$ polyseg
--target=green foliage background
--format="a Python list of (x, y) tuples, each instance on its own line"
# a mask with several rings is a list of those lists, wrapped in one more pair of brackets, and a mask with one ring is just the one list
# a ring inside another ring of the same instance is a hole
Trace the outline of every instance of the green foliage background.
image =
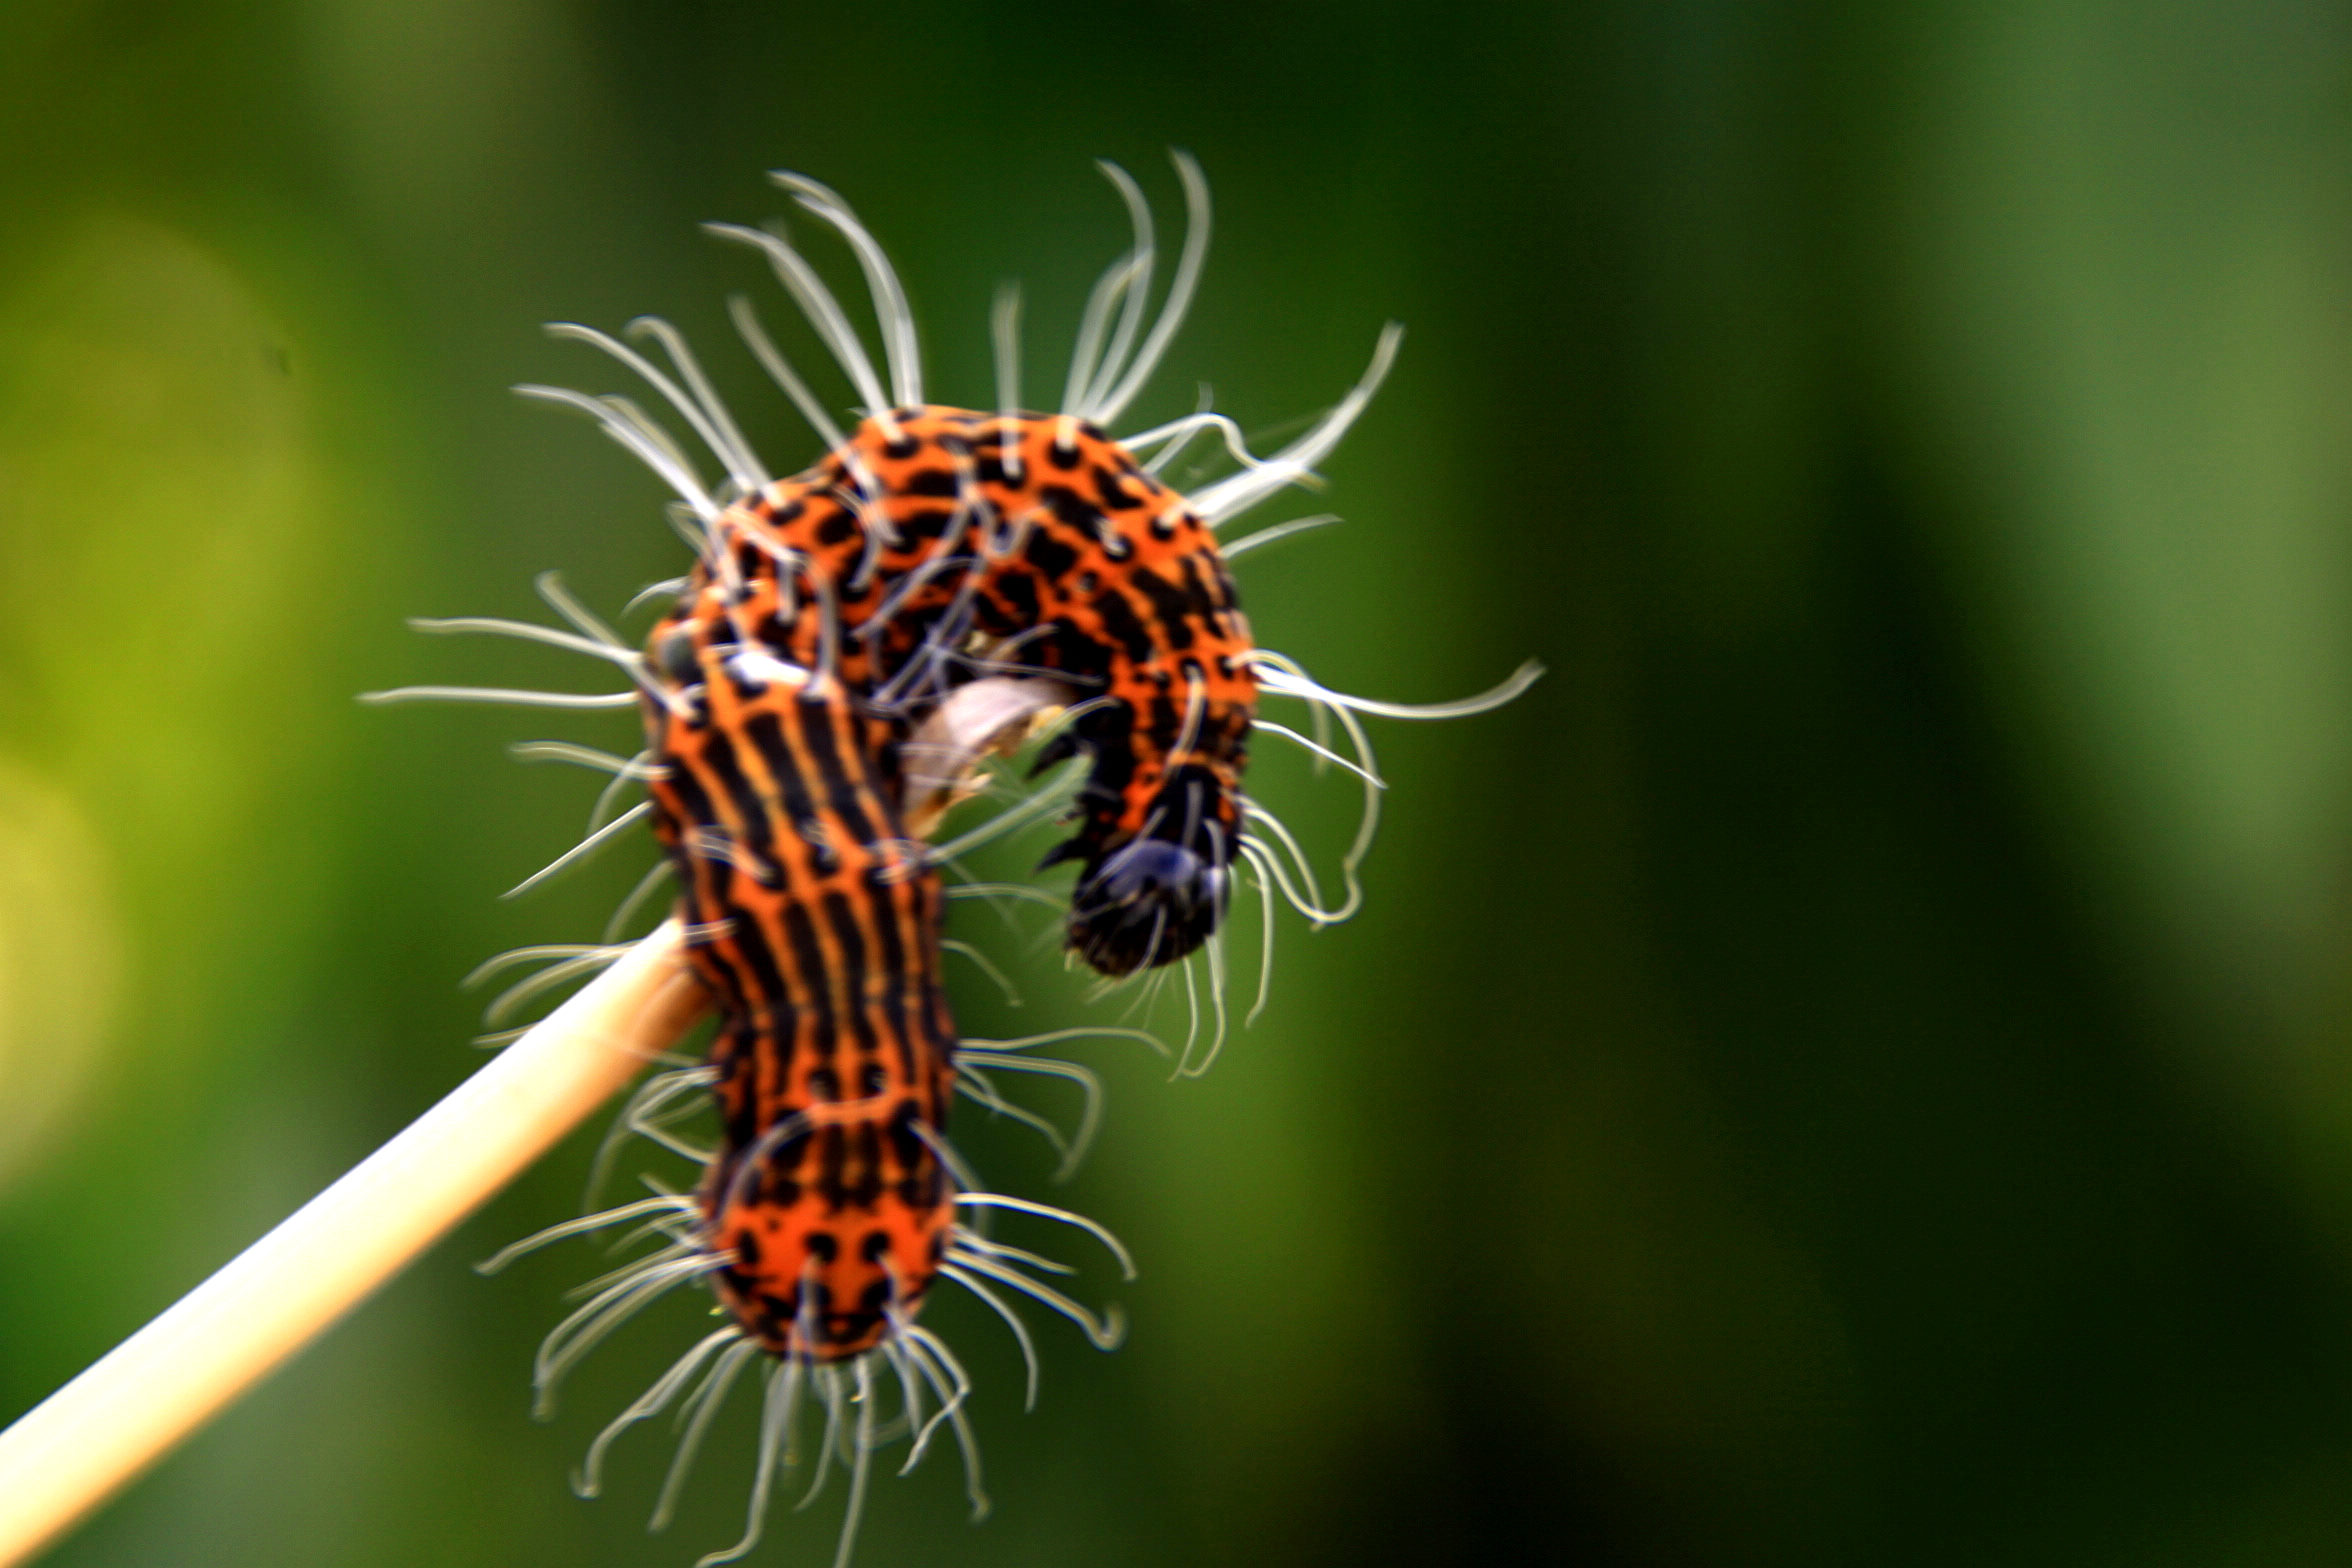
[[(592, 935), (626, 867), (508, 906), (493, 896), (569, 840), (588, 787), (498, 755), (511, 738), (625, 733), (492, 711), (358, 709), (354, 691), (418, 680), (582, 679), (528, 650), (412, 638), (404, 614), (521, 613), (550, 565), (603, 605), (679, 565), (651, 480), (581, 425), (511, 399), (509, 382), (618, 383), (534, 324), (666, 313), (692, 332), (777, 468), (814, 451), (723, 330), (723, 294), (765, 284), (693, 224), (783, 211), (762, 169), (807, 169), (855, 201), (907, 274), (943, 395), (987, 400), (986, 302), (1000, 278), (1027, 281), (1032, 385), (1052, 388), (1086, 282), (1123, 237), (1089, 157), (1117, 157), (1174, 205), (1163, 148), (1199, 153), (1221, 213), (1205, 295), (1142, 416), (1182, 413), (1200, 379), (1253, 431), (1327, 405), (1392, 315), (1412, 328), (1398, 375), (1327, 473), (1346, 526), (1244, 566), (1259, 632), (1343, 688), (1420, 701), (1482, 688), (1532, 652), (1554, 673), (1512, 711), (1447, 727), (1380, 727), (1392, 807), (1362, 919), (1317, 936), (1286, 928), (1272, 1010), (1197, 1084), (1109, 1053), (1110, 1130), (1069, 1196), (1140, 1252), (1130, 1346), (1106, 1359), (1044, 1321), (1045, 1397), (1023, 1417), (1012, 1349), (982, 1313), (938, 1308), (973, 1365), (997, 1516), (967, 1527), (949, 1463), (878, 1486), (861, 1563), (2228, 1564), (2352, 1558), (2352, 430), (2352, 9), (2332, 3), (1507, 4), (662, 5), (556, 0), (9, 0), (0, 7), (0, 1410), (24, 1409), (463, 1077), (478, 1004), (454, 980), (499, 947)], [(685, 1341), (684, 1302), (601, 1353), (550, 1427), (526, 1420), (528, 1357), (584, 1253), (481, 1281), (465, 1265), (578, 1201), (579, 1140), (52, 1555), (55, 1564), (680, 1564), (733, 1537), (749, 1407), (670, 1536), (643, 1536), (663, 1443), (624, 1444), (608, 1500), (575, 1502), (563, 1482), (593, 1431)], [(1328, 847), (1348, 820), (1345, 787), (1271, 764), (1263, 788)], [(1032, 1150), (969, 1117), (975, 1154), (1015, 1190), (1045, 1191)], [(824, 1503), (775, 1531), (759, 1561), (825, 1561), (835, 1517)], [(967, 990), (974, 1032), (1064, 1021), (1052, 984), (1019, 1015)]]

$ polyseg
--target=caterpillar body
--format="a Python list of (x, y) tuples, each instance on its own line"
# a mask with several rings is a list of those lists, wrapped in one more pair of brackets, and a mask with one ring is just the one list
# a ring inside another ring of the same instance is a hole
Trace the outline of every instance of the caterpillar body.
[[(1090, 422), (1063, 415), (995, 415), (935, 406), (897, 409), (865, 421), (817, 466), (732, 505), (720, 523), (735, 544), (735, 583), (697, 581), (694, 598), (735, 595), (737, 620), (766, 625), (780, 608), (764, 587), (782, 561), (828, 584), (842, 631), (842, 677), (907, 723), (963, 683), (993, 671), (1026, 670), (1062, 680), (1088, 699), (1038, 762), (1041, 768), (1084, 751), (1092, 761), (1076, 803), (1079, 830), (1046, 858), (1081, 865), (1066, 933), (1072, 950), (1111, 976), (1182, 959), (1197, 949), (1222, 919), (1241, 822), (1240, 782), (1257, 694), (1249, 629), (1212, 532), (1187, 503)], [(655, 635), (657, 663), (667, 637), (692, 635), (682, 621)], [(813, 631), (792, 639), (798, 657), (814, 660)]]
[[(559, 1382), (597, 1343), (650, 1302), (688, 1280), (706, 1281), (729, 1323), (698, 1341), (596, 1438), (574, 1486), (595, 1496), (608, 1450), (627, 1429), (679, 1405), (683, 1432), (652, 1523), (665, 1525), (712, 1419), (748, 1363), (767, 1357), (760, 1439), (744, 1537), (697, 1568), (734, 1560), (755, 1546), (804, 1407), (823, 1407), (817, 1478), (838, 1458), (851, 1482), (835, 1564), (849, 1562), (876, 1452), (905, 1439), (910, 1469), (943, 1427), (956, 1436), (975, 1518), (986, 1511), (977, 1446), (964, 1406), (972, 1385), (953, 1349), (916, 1319), (933, 1284), (950, 1278), (999, 1315), (1017, 1336), (1036, 1393), (1036, 1349), (1008, 1297), (1025, 1296), (1067, 1316), (1104, 1350), (1124, 1337), (1117, 1309), (1096, 1313), (1028, 1271), (1066, 1267), (988, 1236), (986, 1214), (1011, 1210), (1063, 1223), (1099, 1239), (1129, 1279), (1133, 1261), (1109, 1230), (1063, 1208), (981, 1190), (946, 1141), (949, 1102), (959, 1090), (1001, 1105), (978, 1068), (1061, 1073), (1089, 1083), (1084, 1068), (1024, 1056), (1027, 1041), (992, 1042), (961, 1055), (941, 973), (941, 877), (934, 859), (902, 823), (907, 780), (892, 724), (838, 674), (828, 632), (815, 665), (793, 663), (788, 642), (741, 635), (747, 596), (711, 595), (702, 616), (683, 606), (656, 629), (641, 701), (650, 745), (629, 767), (646, 778), (654, 829), (677, 881), (689, 961), (720, 1014), (707, 1063), (654, 1074), (634, 1095), (619, 1125), (699, 1161), (704, 1172), (694, 1193), (665, 1192), (549, 1228), (486, 1261), (486, 1272), (552, 1240), (639, 1220), (669, 1243), (597, 1282), (587, 1302), (547, 1336), (534, 1371), (545, 1411)], [(674, 1138), (666, 1114), (677, 1101), (706, 1096), (717, 1112), (716, 1143), (700, 1149)], [(800, 612), (774, 622), (781, 634), (805, 619), (830, 621), (822, 577), (801, 577)], [(986, 748), (998, 720), (983, 734), (934, 725), (952, 752)]]
[[(955, 1032), (939, 970), (941, 905), (937, 872), (900, 827), (895, 741), (851, 696), (836, 672), (797, 665), (758, 646), (713, 640), (709, 621), (666, 624), (662, 684), (646, 699), (655, 829), (675, 865), (693, 966), (723, 1013), (710, 1057), (722, 1139), (700, 1194), (706, 1243), (726, 1261), (711, 1276), (718, 1296), (744, 1332), (773, 1354), (833, 1361), (873, 1348), (896, 1313), (911, 1320), (946, 1253), (952, 1204), (938, 1146), (953, 1083)], [(678, 655), (680, 633), (696, 636), (691, 666)]]
[[(765, 1354), (766, 1388), (747, 1533), (713, 1564), (750, 1550), (804, 1406), (824, 1407), (818, 1475), (838, 1457), (852, 1476), (837, 1565), (848, 1561), (874, 1451), (903, 1438), (910, 1468), (943, 1427), (956, 1435), (975, 1512), (984, 1508), (962, 1365), (916, 1315), (942, 1278), (971, 1292), (1015, 1334), (1036, 1392), (1035, 1350), (1012, 1297), (1049, 1307), (1108, 1349), (1123, 1327), (1035, 1274), (1062, 1266), (988, 1235), (990, 1214), (1021, 1213), (1085, 1231), (1132, 1277), (1125, 1248), (1089, 1218), (985, 1189), (945, 1139), (950, 1099), (959, 1092), (1043, 1130), (1073, 1159), (1093, 1126), (1099, 1089), (1085, 1067), (1035, 1056), (1029, 1047), (1113, 1027), (960, 1045), (941, 976), (943, 867), (959, 847), (1058, 804), (1049, 792), (936, 849), (920, 841), (973, 760), (1053, 706), (1063, 718), (1037, 765), (1086, 759), (1055, 859), (1079, 863), (1063, 927), (1071, 952), (1112, 978), (1181, 964), (1200, 1028), (1191, 958), (1204, 956), (1215, 1029), (1197, 1058), (1188, 1032), (1177, 1071), (1202, 1070), (1223, 1038), (1225, 969), (1218, 935), (1238, 882), (1265, 904), (1258, 1005), (1264, 1002), (1278, 898), (1321, 925), (1352, 914), (1383, 788), (1360, 716), (1443, 719), (1501, 706), (1537, 678), (1533, 664), (1481, 697), (1415, 708), (1338, 694), (1253, 640), (1226, 561), (1330, 518), (1298, 519), (1221, 547), (1214, 530), (1312, 471), (1359, 417), (1389, 369), (1400, 334), (1387, 328), (1357, 386), (1293, 442), (1267, 458), (1251, 454), (1223, 415), (1200, 413), (1118, 439), (1108, 431), (1150, 376), (1187, 310), (1208, 241), (1207, 188), (1191, 159), (1177, 156), (1190, 218), (1174, 277), (1155, 315), (1148, 307), (1156, 253), (1148, 207), (1125, 172), (1102, 166), (1128, 205), (1135, 242), (1094, 287), (1058, 411), (1021, 407), (1017, 295), (999, 296), (997, 408), (973, 411), (926, 402), (911, 311), (880, 246), (831, 190), (794, 174), (777, 181), (851, 245), (875, 301), (888, 384), (814, 267), (778, 232), (710, 226), (763, 252), (859, 394), (863, 415), (845, 434), (738, 299), (733, 314), (749, 348), (828, 445), (826, 456), (794, 477), (770, 475), (674, 329), (650, 317), (631, 326), (669, 365), (585, 326), (550, 329), (597, 346), (643, 377), (725, 469), (711, 486), (672, 436), (629, 399), (531, 385), (517, 390), (584, 411), (671, 487), (698, 560), (642, 646), (632, 646), (548, 578), (540, 587), (569, 629), (481, 618), (417, 622), (424, 630), (498, 632), (586, 652), (623, 668), (632, 690), (593, 696), (425, 686), (377, 695), (641, 709), (647, 746), (631, 759), (548, 742), (530, 754), (588, 762), (614, 775), (588, 839), (522, 886), (530, 887), (649, 814), (675, 880), (692, 963), (721, 1016), (708, 1061), (655, 1074), (641, 1085), (617, 1125), (701, 1164), (700, 1182), (560, 1224), (507, 1249), (484, 1268), (565, 1236), (641, 1222), (666, 1244), (602, 1280), (543, 1343), (534, 1372), (543, 1407), (569, 1368), (649, 1302), (688, 1281), (708, 1284), (729, 1321), (696, 1343), (595, 1439), (576, 1485), (593, 1496), (608, 1448), (630, 1427), (677, 1406), (683, 1432), (654, 1519), (661, 1525), (716, 1411), (747, 1364)], [(1242, 785), (1255, 735), (1279, 737), (1356, 776), (1365, 808), (1330, 900), (1298, 842)], [(1049, 1073), (1082, 1086), (1088, 1109), (1075, 1138), (1001, 1097), (989, 1073)], [(1236, 470), (1187, 497), (1158, 473), (1201, 434), (1220, 435)], [(493, 1012), (609, 959), (607, 945), (525, 950), (556, 962), (510, 990)], [(709, 1148), (679, 1139), (671, 1115), (707, 1098), (719, 1127)], [(1262, 718), (1268, 696), (1304, 704), (1312, 735)], [(638, 781), (649, 800), (605, 823), (605, 804)]]

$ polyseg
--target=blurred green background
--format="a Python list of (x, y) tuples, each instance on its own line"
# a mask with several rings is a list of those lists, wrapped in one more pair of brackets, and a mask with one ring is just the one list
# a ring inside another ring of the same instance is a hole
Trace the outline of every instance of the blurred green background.
[[(1135, 168), (1174, 221), (1166, 147), (1198, 152), (1220, 205), (1207, 286), (1140, 419), (1185, 412), (1200, 380), (1253, 432), (1328, 405), (1391, 316), (1411, 326), (1401, 367), (1314, 497), (1348, 524), (1241, 565), (1258, 631), (1342, 688), (1422, 701), (1478, 690), (1533, 653), (1553, 674), (1512, 710), (1446, 727), (1377, 726), (1393, 794), (1363, 917), (1320, 935), (1285, 925), (1272, 1009), (1199, 1083), (1102, 1046), (1113, 1101), (1103, 1145), (1059, 1195), (1024, 1132), (965, 1117), (966, 1146), (1005, 1188), (1064, 1198), (1132, 1243), (1131, 1343), (1105, 1358), (1041, 1315), (1044, 1398), (1021, 1414), (1018, 1357), (987, 1314), (943, 1297), (932, 1316), (972, 1364), (996, 1517), (966, 1525), (949, 1456), (875, 1490), (861, 1564), (2258, 1564), (2352, 1557), (2352, 5), (2206, 1), (1868, 5), (602, 5), (554, 0), (9, 0), (0, 7), (0, 1411), (25, 1409), (466, 1075), (480, 1002), (454, 981), (500, 947), (590, 937), (635, 865), (603, 866), (513, 905), (494, 896), (569, 841), (593, 783), (499, 755), (516, 738), (626, 739), (626, 717), (355, 706), (355, 691), (413, 681), (595, 681), (552, 654), (407, 634), (405, 614), (532, 613), (530, 575), (552, 565), (604, 607), (681, 565), (652, 480), (583, 425), (511, 398), (508, 383), (621, 384), (536, 322), (678, 319), (780, 471), (816, 450), (724, 330), (725, 292), (774, 288), (694, 223), (783, 212), (761, 170), (799, 167), (843, 190), (892, 249), (914, 295), (939, 396), (986, 403), (990, 292), (1026, 280), (1031, 386), (1052, 389), (1090, 276), (1124, 240), (1094, 155)], [(561, 1249), (487, 1282), (467, 1264), (576, 1206), (589, 1146), (580, 1138), (53, 1554), (60, 1564), (681, 1564), (734, 1538), (751, 1416), (741, 1400), (669, 1536), (642, 1533), (667, 1444), (635, 1434), (597, 1504), (564, 1487), (593, 1431), (686, 1342), (692, 1304), (673, 1300), (592, 1360), (550, 1426), (526, 1419), (529, 1353), (594, 1255)], [(1037, 991), (1014, 1013), (974, 971), (958, 1002), (975, 1035), (1072, 1021), (1053, 957), (963, 922)], [(1328, 851), (1347, 827), (1350, 791), (1269, 755), (1259, 787)], [(828, 1561), (836, 1513), (781, 1515), (759, 1562)]]

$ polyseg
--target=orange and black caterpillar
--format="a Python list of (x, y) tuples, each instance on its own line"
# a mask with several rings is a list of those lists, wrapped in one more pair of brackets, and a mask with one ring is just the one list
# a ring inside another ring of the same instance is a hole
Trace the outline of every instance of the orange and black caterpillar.
[[(838, 1455), (853, 1477), (838, 1562), (847, 1561), (874, 1449), (898, 1435), (911, 1439), (910, 1467), (943, 1423), (957, 1435), (976, 1509), (981, 1503), (961, 1364), (915, 1314), (938, 1278), (960, 1284), (1002, 1316), (1037, 1369), (1011, 1293), (1063, 1312), (1106, 1348), (1121, 1330), (1028, 1272), (1046, 1261), (985, 1234), (989, 1211), (1018, 1210), (1085, 1229), (1132, 1269), (1106, 1230), (1065, 1210), (981, 1191), (944, 1140), (950, 1088), (1044, 1126), (995, 1094), (985, 1071), (1044, 1071), (1077, 1080), (1095, 1095), (1084, 1069), (1023, 1055), (1029, 1041), (958, 1047), (939, 981), (939, 857), (909, 836), (932, 807), (901, 760), (926, 744), (953, 760), (987, 749), (998, 720), (965, 720), (968, 701), (1011, 686), (1068, 710), (1047, 758), (1087, 753), (1076, 834), (1057, 855), (1082, 863), (1066, 927), (1072, 949), (1113, 975), (1178, 960), (1204, 946), (1221, 1039), (1224, 973), (1214, 938), (1237, 873), (1272, 907), (1278, 894), (1320, 924), (1352, 913), (1381, 787), (1359, 714), (1445, 718), (1509, 701), (1537, 672), (1466, 702), (1413, 709), (1339, 695), (1251, 640), (1223, 560), (1327, 518), (1279, 525), (1219, 552), (1212, 529), (1310, 471), (1361, 413), (1394, 356), (1392, 327), (1362, 382), (1303, 437), (1268, 460), (1249, 456), (1229, 422), (1205, 412), (1119, 441), (1105, 433), (1156, 364), (1189, 299), (1208, 235), (1205, 187), (1180, 157), (1193, 219), (1168, 299), (1144, 332), (1153, 250), (1148, 214), (1128, 177), (1108, 169), (1134, 215), (1136, 243), (1094, 290), (1060, 411), (1020, 411), (1014, 302), (999, 305), (999, 407), (991, 414), (924, 404), (910, 312), (879, 247), (829, 190), (791, 175), (778, 179), (851, 242), (872, 287), (891, 376), (887, 393), (836, 300), (780, 235), (721, 229), (763, 248), (857, 388), (867, 414), (843, 436), (738, 300), (745, 339), (832, 448), (799, 477), (770, 479), (674, 331), (654, 320), (633, 327), (666, 351), (674, 378), (622, 343), (581, 327), (555, 330), (596, 343), (642, 374), (723, 464), (727, 480), (707, 489), (678, 445), (628, 400), (525, 387), (588, 412), (678, 493), (699, 560), (640, 651), (547, 580), (541, 589), (573, 630), (480, 619), (419, 623), (433, 630), (498, 631), (589, 652), (627, 670), (633, 691), (585, 696), (436, 687), (393, 693), (585, 707), (642, 706), (650, 745), (632, 760), (552, 744), (535, 750), (646, 783), (651, 799), (600, 828), (553, 871), (650, 813), (678, 880), (696, 966), (724, 1018), (709, 1061), (647, 1079), (620, 1124), (703, 1164), (699, 1189), (656, 1195), (550, 1229), (492, 1260), (590, 1229), (641, 1220), (668, 1244), (602, 1280), (542, 1346), (535, 1375), (544, 1400), (577, 1360), (648, 1302), (687, 1280), (709, 1281), (729, 1316), (603, 1430), (578, 1483), (592, 1495), (609, 1445), (631, 1425), (678, 1405), (683, 1434), (655, 1521), (664, 1521), (710, 1420), (746, 1365), (765, 1352), (768, 1373), (749, 1530), (722, 1562), (750, 1548), (803, 1403), (824, 1405), (819, 1471)], [(1362, 780), (1366, 815), (1342, 866), (1346, 896), (1327, 902), (1295, 840), (1240, 787), (1252, 731), (1290, 739)], [(1155, 477), (1186, 440), (1220, 431), (1239, 471), (1184, 499)], [(712, 1148), (680, 1142), (670, 1112), (707, 1094), (720, 1113)], [(607, 956), (602, 949), (537, 951), (564, 960), (509, 994), (524, 995)], [(1265, 694), (1306, 704), (1316, 737), (1256, 717)], [(897, 1413), (880, 1419), (881, 1391), (894, 1385)]]

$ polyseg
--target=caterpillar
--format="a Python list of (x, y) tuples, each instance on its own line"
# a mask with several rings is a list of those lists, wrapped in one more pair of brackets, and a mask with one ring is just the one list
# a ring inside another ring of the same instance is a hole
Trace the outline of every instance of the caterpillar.
[[(675, 329), (645, 317), (629, 333), (660, 348), (666, 369), (618, 338), (568, 323), (550, 330), (600, 347), (652, 386), (726, 472), (712, 487), (673, 436), (629, 399), (533, 385), (518, 391), (584, 411), (671, 487), (696, 566), (647, 592), (675, 602), (637, 647), (546, 577), (540, 589), (569, 629), (476, 617), (414, 623), (426, 630), (504, 633), (587, 653), (622, 667), (631, 689), (594, 695), (422, 686), (377, 695), (641, 709), (648, 744), (632, 758), (544, 742), (524, 754), (590, 764), (612, 775), (586, 840), (521, 886), (530, 888), (650, 815), (689, 932), (691, 961), (721, 1017), (709, 1058), (649, 1077), (616, 1124), (697, 1162), (700, 1181), (549, 1228), (484, 1265), (587, 1231), (638, 1222), (666, 1244), (602, 1280), (544, 1342), (534, 1371), (543, 1406), (570, 1368), (646, 1304), (689, 1280), (708, 1285), (727, 1317), (597, 1436), (576, 1484), (592, 1496), (609, 1446), (629, 1427), (679, 1404), (683, 1431), (654, 1521), (666, 1520), (708, 1424), (746, 1365), (765, 1353), (766, 1391), (746, 1536), (707, 1566), (750, 1550), (802, 1407), (824, 1406), (818, 1477), (838, 1457), (852, 1478), (837, 1562), (848, 1561), (875, 1449), (903, 1436), (913, 1465), (943, 1426), (956, 1435), (975, 1512), (985, 1509), (961, 1363), (916, 1314), (940, 1278), (965, 1287), (1009, 1325), (1037, 1382), (1034, 1346), (1008, 1295), (1021, 1294), (1070, 1318), (1100, 1347), (1117, 1343), (1122, 1326), (1034, 1276), (1059, 1265), (989, 1237), (988, 1214), (1023, 1213), (1084, 1230), (1132, 1277), (1132, 1261), (1111, 1233), (1083, 1215), (985, 1190), (945, 1139), (957, 1091), (1057, 1136), (1049, 1123), (998, 1095), (989, 1071), (1050, 1072), (1082, 1086), (1087, 1109), (1064, 1163), (1081, 1152), (1100, 1108), (1092, 1074), (1027, 1048), (1090, 1030), (959, 1046), (941, 978), (943, 867), (970, 842), (1064, 809), (1075, 830), (1047, 859), (1078, 863), (1062, 932), (1071, 953), (1112, 980), (1181, 965), (1195, 1009), (1177, 1071), (1203, 1071), (1225, 1037), (1222, 927), (1237, 879), (1255, 886), (1265, 909), (1256, 1010), (1264, 1006), (1277, 898), (1324, 925), (1354, 912), (1383, 787), (1361, 717), (1450, 718), (1507, 703), (1540, 673), (1532, 664), (1481, 697), (1415, 708), (1340, 694), (1252, 640), (1227, 561), (1332, 518), (1300, 518), (1220, 548), (1213, 530), (1310, 473), (1365, 409), (1393, 362), (1400, 333), (1391, 325), (1348, 396), (1272, 457), (1253, 456), (1229, 420), (1206, 411), (1119, 440), (1107, 433), (1155, 369), (1191, 301), (1209, 238), (1208, 192), (1196, 164), (1176, 156), (1190, 217), (1175, 275), (1156, 313), (1148, 308), (1156, 251), (1148, 205), (1125, 172), (1102, 165), (1127, 205), (1135, 238), (1090, 295), (1059, 410), (1020, 407), (1017, 292), (998, 297), (998, 407), (987, 412), (926, 403), (911, 309), (880, 245), (832, 191), (796, 174), (777, 181), (851, 247), (875, 302), (888, 385), (819, 273), (780, 232), (710, 226), (763, 252), (861, 398), (864, 416), (844, 433), (739, 298), (731, 312), (750, 350), (828, 445), (825, 457), (793, 477), (770, 476)], [(1284, 739), (1357, 777), (1365, 804), (1330, 901), (1296, 838), (1242, 787), (1249, 743), (1259, 733)], [(1059, 709), (1035, 768), (1079, 767), (941, 847), (921, 844), (977, 759)], [(606, 960), (650, 876), (599, 945), (510, 954), (555, 961), (493, 1004), (496, 1013)], [(1158, 475), (1200, 434), (1220, 435), (1236, 471), (1186, 498)], [(678, 1138), (673, 1113), (708, 1099), (719, 1127), (708, 1148)], [(1214, 1028), (1199, 1056), (1194, 958), (1205, 957)], [(1264, 696), (1305, 703), (1312, 734), (1261, 717)], [(649, 799), (606, 820), (620, 789), (636, 782)], [(883, 1385), (898, 1389), (897, 1415), (880, 1418)]]

